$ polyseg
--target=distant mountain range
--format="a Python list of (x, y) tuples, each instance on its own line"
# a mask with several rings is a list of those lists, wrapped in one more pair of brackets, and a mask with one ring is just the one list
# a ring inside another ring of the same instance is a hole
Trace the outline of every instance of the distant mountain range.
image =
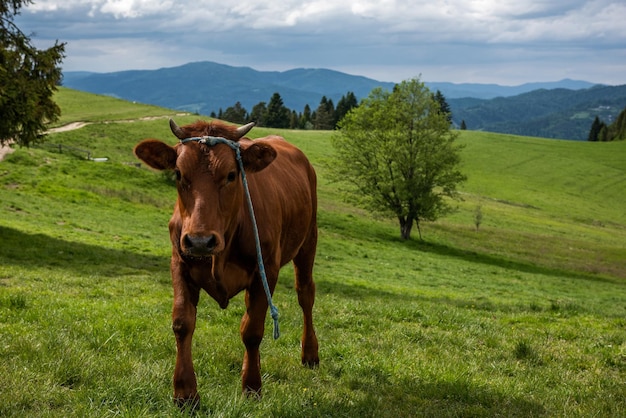
[[(79, 90), (208, 115), (231, 106), (238, 102), (249, 111), (260, 102), (268, 102), (274, 93), (278, 92), (288, 108), (301, 112), (307, 103), (314, 111), (324, 95), (335, 103), (350, 90), (360, 99), (366, 97), (374, 87), (391, 90), (395, 84), (325, 69), (295, 69), (283, 72), (259, 71), (246, 67), (234, 67), (211, 62), (196, 62), (176, 67), (153, 70), (136, 70), (107, 73), (79, 72), (64, 72), (63, 86)], [(469, 129), (571, 139), (585, 139), (595, 115), (600, 115), (608, 124), (626, 105), (626, 87), (596, 86), (588, 82), (568, 79), (551, 83), (530, 83), (517, 86), (502, 86), (494, 84), (459, 84), (440, 82), (424, 82), (432, 91), (441, 90), (450, 105), (455, 123), (460, 124), (463, 119)], [(560, 128), (571, 125), (576, 126), (565, 130)]]
[(449, 100), (454, 122), (458, 124), (464, 121), (468, 129), (550, 138), (581, 140), (586, 140), (596, 115), (607, 124), (611, 124), (626, 107), (626, 85), (618, 86), (606, 86), (598, 85), (589, 88), (573, 90), (563, 88), (551, 89), (541, 89), (509, 97), (500, 97), (488, 100), (470, 98)]

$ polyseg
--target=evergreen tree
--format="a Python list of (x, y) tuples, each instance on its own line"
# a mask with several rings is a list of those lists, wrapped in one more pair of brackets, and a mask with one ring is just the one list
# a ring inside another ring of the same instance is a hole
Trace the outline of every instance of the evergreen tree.
[(465, 120), (462, 120), (460, 127), (461, 130), (466, 130), (467, 128)]
[(275, 92), (271, 98), (267, 108), (267, 112), (266, 117), (265, 126), (269, 127), (278, 128), (288, 128), (290, 121), (290, 110), (286, 107), (285, 107), (282, 99), (279, 93)]
[(250, 120), (255, 122), (257, 126), (261, 127), (266, 126), (267, 109), (266, 102), (260, 102), (254, 106), (250, 114)]
[(297, 112), (294, 110), (292, 110), (291, 113), (289, 127), (291, 129), (298, 129), (299, 125), (299, 118)]
[(342, 120), (349, 111), (358, 106), (357, 98), (353, 92), (348, 92), (347, 95), (343, 96), (339, 101), (335, 110), (335, 117), (336, 123)]
[(316, 117), (314, 123), (315, 129), (320, 130), (330, 130), (334, 129), (335, 125), (335, 114), (334, 105), (331, 99), (327, 99), (326, 96), (323, 96), (318, 107), (316, 111)]
[(598, 134), (598, 141), (600, 141), (605, 142), (610, 140), (609, 137), (609, 131), (607, 126), (605, 125), (607, 124), (602, 123), (602, 125)]
[(238, 100), (235, 105), (227, 108), (222, 115), (221, 119), (234, 123), (239, 124), (245, 124), (248, 120), (248, 113), (246, 109), (242, 105)]
[(53, 101), (53, 96), (62, 77), (60, 65), (64, 57), (65, 43), (55, 42), (54, 46), (44, 50), (37, 49), (31, 43), (31, 39), (22, 32), (14, 23), (14, 16), (19, 14), (21, 7), (34, 3), (31, 0), (2, 0), (0, 6), (0, 145), (13, 141), (24, 147), (43, 140), (47, 124), (58, 120), (61, 113), (59, 106)]
[(615, 121), (606, 127), (607, 131), (605, 135), (607, 141), (622, 140), (626, 139), (626, 107), (618, 116)]
[(626, 107), (618, 116), (614, 123), (611, 124), (611, 128), (613, 136), (612, 135), (612, 140), (626, 140)]
[(626, 140), (626, 107), (618, 116), (614, 122), (609, 125), (607, 125), (596, 116), (592, 124), (587, 141), (603, 141)]
[(596, 116), (592, 124), (588, 137), (588, 141), (594, 141), (592, 142), (598, 141), (600, 132), (604, 123), (600, 121), (599, 117), (597, 116)]
[(444, 95), (442, 94), (440, 90), (437, 90), (434, 96), (435, 101), (439, 104), (439, 110), (442, 114), (446, 115), (447, 120), (451, 123), (452, 121), (452, 115), (449, 104), (447, 102)]
[(313, 129), (312, 119), (312, 115), (310, 105), (306, 104), (303, 111), (302, 115), (300, 119), (300, 128), (303, 129)]

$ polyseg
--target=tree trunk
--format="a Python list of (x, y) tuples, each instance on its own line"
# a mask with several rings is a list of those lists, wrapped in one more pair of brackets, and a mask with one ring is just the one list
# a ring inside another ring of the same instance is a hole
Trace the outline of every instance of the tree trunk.
[(416, 220), (417, 230), (418, 228), (419, 237), (420, 241), (423, 241), (420, 225), (419, 220)]
[(410, 239), (410, 236), (413, 224), (413, 219), (411, 218), (403, 217), (399, 217), (400, 228), (401, 238), (406, 240)]

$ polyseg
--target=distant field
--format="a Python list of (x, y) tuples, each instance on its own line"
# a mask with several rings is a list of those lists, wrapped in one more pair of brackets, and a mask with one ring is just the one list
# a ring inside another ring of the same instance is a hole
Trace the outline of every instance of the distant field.
[[(320, 241), (315, 271), (318, 293), (314, 314), (320, 343), (321, 365), (316, 371), (299, 365), (300, 318), (290, 266), (283, 269), (274, 299), (281, 313), (281, 338), (274, 342), (269, 334), (262, 345), (263, 401), (243, 400), (239, 394), (242, 347), (237, 330), (245, 306), (240, 295), (223, 311), (206, 294), (201, 298), (194, 342), (195, 365), (203, 402), (198, 416), (245, 417), (269, 416), (294, 417), (514, 416), (611, 417), (626, 416), (626, 199), (626, 143), (571, 142), (462, 131), (463, 170), (467, 175), (457, 213), (423, 227), (424, 240), (401, 241), (395, 221), (376, 219), (343, 201), (340, 184), (328, 182), (325, 165), (331, 153), (330, 132), (254, 129), (253, 137), (277, 132), (306, 151), (319, 173)], [(170, 321), (171, 303), (168, 222), (176, 192), (167, 176), (136, 165), (131, 148), (145, 136), (175, 142), (165, 119), (137, 120), (149, 116), (175, 117), (179, 125), (198, 119), (198, 115), (175, 116), (178, 112), (62, 89), (57, 96), (64, 113), (60, 124), (81, 121), (95, 122), (78, 130), (49, 135), (48, 142), (89, 150), (94, 157), (108, 157), (108, 162), (89, 162), (79, 155), (47, 147), (21, 148), (0, 163), (0, 358), (0, 417), (125, 416), (180, 416), (170, 397), (175, 347)], [(477, 231), (473, 221), (478, 205), (484, 217)]]

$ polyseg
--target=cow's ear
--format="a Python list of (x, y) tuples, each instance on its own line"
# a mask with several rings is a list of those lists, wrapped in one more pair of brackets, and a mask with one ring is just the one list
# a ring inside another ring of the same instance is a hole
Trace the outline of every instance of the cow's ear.
[(275, 159), (277, 154), (275, 149), (271, 146), (267, 144), (255, 143), (245, 149), (241, 150), (244, 169), (248, 172), (255, 172), (263, 170), (266, 167)]
[(174, 148), (160, 141), (152, 139), (148, 139), (141, 142), (135, 147), (134, 152), (137, 157), (151, 167), (160, 170), (174, 169), (176, 165), (177, 153)]

